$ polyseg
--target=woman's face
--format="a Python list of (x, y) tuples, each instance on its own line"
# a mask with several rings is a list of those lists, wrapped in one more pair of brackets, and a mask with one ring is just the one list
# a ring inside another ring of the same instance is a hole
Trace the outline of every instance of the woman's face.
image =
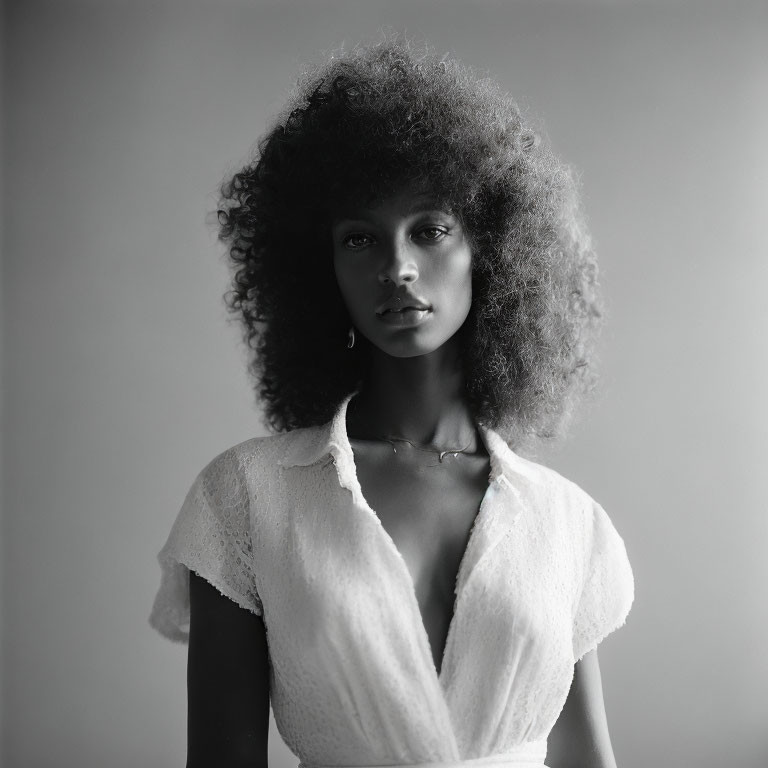
[(350, 210), (334, 221), (332, 228), (334, 263), (338, 284), (355, 328), (380, 350), (395, 357), (411, 357), (426, 354), (439, 348), (457, 332), (467, 318), (472, 300), (471, 278), (472, 256), (467, 238), (458, 218), (443, 208), (428, 193), (403, 191), (386, 199), (375, 207)]

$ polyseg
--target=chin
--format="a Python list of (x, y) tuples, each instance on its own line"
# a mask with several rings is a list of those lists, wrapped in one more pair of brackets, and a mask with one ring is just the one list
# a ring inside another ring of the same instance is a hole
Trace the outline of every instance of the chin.
[(436, 350), (432, 348), (416, 348), (411, 345), (403, 345), (403, 348), (387, 348), (379, 347), (380, 350), (392, 357), (403, 359), (423, 356)]
[(441, 348), (454, 334), (448, 335), (444, 338), (431, 338), (425, 334), (406, 332), (402, 332), (385, 338), (369, 338), (370, 342), (383, 353), (396, 358), (411, 358), (430, 354)]

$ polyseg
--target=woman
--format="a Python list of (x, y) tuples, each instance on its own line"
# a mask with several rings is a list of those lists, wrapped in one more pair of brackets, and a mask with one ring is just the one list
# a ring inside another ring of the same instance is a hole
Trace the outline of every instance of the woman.
[(591, 347), (600, 319), (596, 262), (580, 216), (572, 175), (528, 129), (514, 103), (491, 82), (478, 80), (456, 62), (415, 53), (407, 43), (389, 42), (333, 59), (305, 77), (288, 108), (260, 144), (258, 157), (224, 185), (219, 221), (235, 272), (228, 307), (240, 316), (253, 357), (251, 368), (274, 436), (251, 439), (218, 455), (197, 475), (160, 557), (164, 579), (150, 621), (166, 637), (188, 642), (188, 766), (266, 766), (270, 696), (280, 734), (305, 766), (490, 763), (516, 766), (615, 766), (606, 723), (596, 649), (600, 640), (624, 622), (633, 598), (633, 581), (623, 542), (599, 504), (559, 474), (519, 455), (540, 440), (562, 434), (576, 400), (592, 384)]

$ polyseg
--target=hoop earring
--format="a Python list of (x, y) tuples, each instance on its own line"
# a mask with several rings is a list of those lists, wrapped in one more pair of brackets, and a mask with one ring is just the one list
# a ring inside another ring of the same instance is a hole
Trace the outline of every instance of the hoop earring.
[(355, 335), (354, 326), (351, 326), (348, 333), (348, 337), (347, 348), (350, 349), (354, 347), (355, 343)]

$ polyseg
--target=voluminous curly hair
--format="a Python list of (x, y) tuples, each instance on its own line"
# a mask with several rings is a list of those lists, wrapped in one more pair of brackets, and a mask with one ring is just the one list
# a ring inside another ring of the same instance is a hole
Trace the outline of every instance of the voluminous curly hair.
[(343, 398), (363, 382), (369, 347), (364, 339), (351, 350), (345, 348), (350, 320), (335, 279), (330, 228), (334, 214), (350, 201), (374, 202), (410, 183), (425, 187), (460, 218), (470, 240), (473, 257), (473, 303), (466, 323), (460, 332), (467, 401), (477, 421), (495, 429), (513, 446), (563, 433), (576, 400), (594, 384), (593, 343), (602, 318), (596, 259), (580, 209), (574, 175), (525, 123), (517, 105), (491, 80), (479, 78), (459, 63), (396, 39), (335, 56), (303, 76), (289, 105), (259, 143), (256, 157), (222, 185), (218, 215), (220, 239), (227, 244), (233, 275), (232, 290), (225, 295), (226, 307), (240, 319), (251, 356), (249, 368), (265, 407), (266, 423), (275, 431), (326, 423)]

